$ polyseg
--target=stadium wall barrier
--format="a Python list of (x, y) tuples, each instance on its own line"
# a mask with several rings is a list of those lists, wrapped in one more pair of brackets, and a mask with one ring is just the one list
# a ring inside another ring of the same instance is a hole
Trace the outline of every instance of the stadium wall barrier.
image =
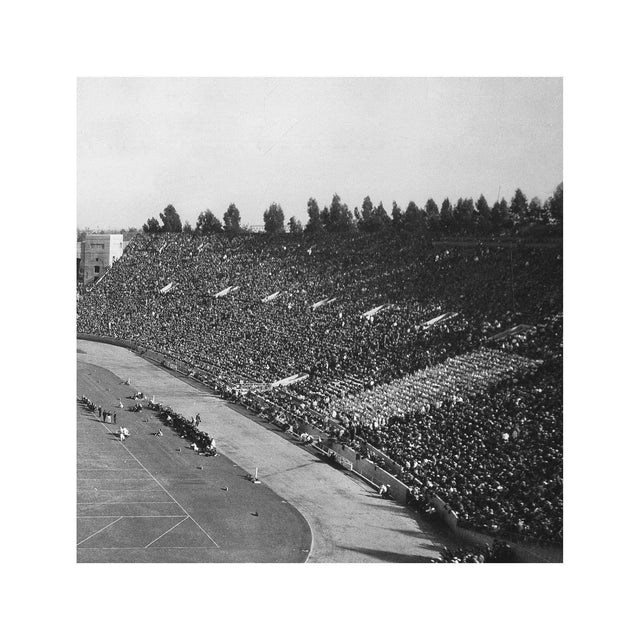
[(393, 460), (386, 454), (360, 438), (357, 439), (364, 444), (369, 455), (373, 454), (375, 456), (380, 458), (384, 461), (388, 468), (392, 469), (395, 473), (399, 474), (403, 471), (402, 467), (398, 463)]
[(561, 563), (563, 560), (562, 546), (548, 545), (528, 544), (519, 542), (515, 542), (496, 536), (492, 536), (462, 527), (457, 527), (455, 531), (457, 537), (471, 545), (483, 545), (490, 544), (496, 540), (504, 540), (509, 546), (518, 562), (527, 563), (538, 563), (542, 562), (551, 563)]
[(98, 336), (90, 334), (77, 333), (77, 339), (110, 344), (127, 348), (134, 351), (138, 351), (139, 350), (138, 346), (131, 342), (127, 340), (117, 338), (113, 338), (108, 336)]
[(447, 525), (450, 529), (458, 531), (458, 519), (456, 515), (446, 503), (438, 496), (435, 495), (430, 498), (429, 503), (436, 511), (436, 512)]
[(458, 517), (442, 499), (437, 496), (432, 496), (429, 501), (439, 516), (456, 536), (463, 542), (473, 546), (491, 545), (496, 540), (502, 540), (508, 544), (517, 560), (524, 563), (555, 562), (562, 562), (563, 555), (562, 548), (557, 545), (541, 545), (533, 543), (529, 544), (506, 539), (496, 535), (495, 536), (479, 532), (459, 525)]
[[(462, 541), (468, 544), (481, 546), (493, 543), (496, 539), (503, 540), (508, 543), (519, 562), (562, 562), (562, 549), (556, 545), (550, 545), (528, 544), (482, 533), (459, 525), (457, 516), (443, 499), (435, 495), (430, 498), (429, 502), (439, 516), (453, 533)], [(392, 475), (379, 467), (369, 459), (362, 458), (350, 448), (339, 443), (332, 443), (329, 447), (337, 453), (352, 462), (354, 471), (369, 480), (378, 487), (382, 484), (390, 485), (389, 494), (393, 499), (403, 504), (407, 503), (410, 492), (409, 487)]]
[(406, 504), (409, 493), (409, 487), (392, 475), (378, 466), (372, 461), (367, 458), (363, 458), (355, 451), (346, 445), (335, 442), (326, 446), (351, 462), (353, 466), (353, 470), (377, 486), (384, 484), (389, 486), (389, 496), (402, 504)]
[(190, 372), (191, 371), (189, 367), (184, 363), (180, 361), (177, 361), (176, 365), (177, 367), (177, 371), (183, 375), (187, 376)]
[(150, 349), (146, 349), (143, 353), (144, 357), (153, 361), (158, 364), (162, 364), (166, 358), (166, 356)]
[(322, 439), (326, 439), (326, 433), (298, 416), (296, 416), (285, 410), (280, 406), (257, 393), (250, 392), (246, 394), (245, 398), (240, 401), (243, 406), (255, 412), (259, 412), (268, 407), (282, 414), (286, 417), (296, 434), (300, 434), (305, 432), (316, 438)]
[[(359, 442), (361, 446), (365, 447), (368, 454), (380, 458), (385, 461), (388, 468), (392, 469), (399, 474), (403, 471), (402, 467), (383, 452), (379, 450), (372, 445), (356, 435), (355, 439)], [(327, 427), (333, 427), (339, 430), (344, 426), (333, 418), (329, 418), (325, 421), (327, 422)]]

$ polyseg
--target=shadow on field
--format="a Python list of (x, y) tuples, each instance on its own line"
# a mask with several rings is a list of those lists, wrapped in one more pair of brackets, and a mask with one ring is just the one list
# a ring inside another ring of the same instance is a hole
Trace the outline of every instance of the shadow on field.
[[(358, 547), (343, 547), (340, 548), (359, 553), (387, 562), (396, 563), (427, 563), (430, 561), (427, 557), (418, 555), (406, 554), (381, 550)], [(437, 546), (435, 550), (439, 549)]]

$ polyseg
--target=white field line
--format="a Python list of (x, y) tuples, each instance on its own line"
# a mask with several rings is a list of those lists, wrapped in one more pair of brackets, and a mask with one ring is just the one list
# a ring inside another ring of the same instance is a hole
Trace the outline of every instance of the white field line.
[(123, 476), (119, 474), (115, 476), (87, 477), (80, 477), (76, 479), (79, 481), (83, 481), (112, 482), (120, 480), (133, 481), (133, 482), (137, 481), (141, 482), (142, 481), (149, 482), (147, 476)]
[(138, 470), (129, 468), (125, 469), (103, 468), (95, 468), (93, 469), (77, 469), (77, 472), (82, 472), (91, 471), (95, 472), (104, 471), (116, 471), (118, 472), (129, 471)]
[(115, 453), (112, 447), (119, 442), (115, 439), (111, 439), (106, 443), (97, 440), (94, 442), (90, 442), (77, 441), (77, 449), (80, 457), (87, 457), (92, 456), (94, 452), (98, 455), (106, 456)]
[[(141, 482), (149, 483), (149, 478), (145, 476), (141, 477), (136, 477), (122, 478), (119, 476), (111, 477), (89, 478), (85, 478), (81, 477), (77, 478), (77, 482), (83, 482), (92, 483), (97, 485), (103, 482), (113, 484), (113, 483), (121, 480), (124, 481), (126, 480), (128, 484), (132, 484), (136, 482), (143, 483)], [(123, 491), (128, 490), (141, 490), (138, 488), (132, 487), (129, 489), (122, 489)], [(154, 492), (159, 490), (153, 489)]]
[(94, 488), (90, 489), (84, 488), (79, 488), (78, 491), (87, 492), (87, 491), (92, 492), (96, 491), (103, 492), (115, 492), (113, 491), (120, 492), (160, 492), (160, 490), (152, 489), (110, 489)]
[[(154, 481), (161, 489), (164, 492), (181, 508), (186, 516), (188, 516), (216, 547), (220, 548), (218, 544), (186, 510), (170, 493), (148, 470), (140, 461), (126, 446), (123, 442), (120, 442), (121, 447), (126, 450), (129, 455), (139, 464), (141, 468), (145, 470)], [(102, 423), (105, 429), (110, 433), (115, 434), (108, 427), (106, 423)]]
[(122, 517), (118, 517), (118, 518), (104, 527), (89, 536), (76, 544), (78, 546), (87, 540), (93, 537), (98, 534), (122, 519)]
[(175, 501), (134, 501), (126, 502), (108, 501), (106, 502), (77, 502), (76, 505), (115, 505), (144, 504), (175, 504)]
[[(122, 463), (133, 462), (130, 458), (124, 459), (114, 459), (110, 456), (103, 456), (104, 460), (97, 460), (95, 456), (86, 456), (91, 459), (84, 462), (113, 463), (118, 463), (118, 462)], [(80, 470), (88, 470), (86, 469), (77, 469)], [(93, 470), (96, 468), (92, 468), (89, 470)]]
[(115, 478), (103, 477), (81, 477), (76, 479), (79, 481), (95, 481), (99, 482), (106, 481), (126, 481), (130, 482), (131, 481), (142, 480), (147, 481), (147, 477), (125, 477), (119, 476)]
[(146, 468), (137, 458), (126, 446), (123, 442), (121, 445), (131, 456), (140, 465), (167, 495), (173, 500), (207, 537), (217, 548), (220, 548), (218, 544), (199, 524), (170, 493)]
[[(79, 549), (79, 551), (86, 550), (144, 550), (144, 547), (83, 547)], [(178, 550), (176, 549), (185, 550), (195, 549), (202, 550), (200, 549), (210, 550), (214, 549), (210, 546), (206, 547), (197, 546), (187, 547), (180, 547), (178, 546), (166, 547), (159, 546), (152, 549)]]
[[(178, 515), (124, 515), (118, 516), (121, 518), (184, 518), (183, 514)], [(119, 517), (114, 515), (89, 515), (87, 516), (77, 516), (77, 519), (107, 518), (113, 517)]]
[(177, 523), (169, 529), (155, 539), (153, 540), (144, 547), (145, 549), (149, 547), (155, 542), (160, 539), (165, 535), (180, 525), (184, 522), (189, 519), (189, 516), (188, 516), (184, 518), (184, 519)]

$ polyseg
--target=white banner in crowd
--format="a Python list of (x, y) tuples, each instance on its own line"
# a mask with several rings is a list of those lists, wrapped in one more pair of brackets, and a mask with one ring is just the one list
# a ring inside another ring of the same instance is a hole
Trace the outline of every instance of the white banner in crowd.
[(317, 302), (312, 305), (312, 309), (314, 310), (322, 306), (324, 306), (333, 302), (338, 299), (336, 298), (328, 299), (324, 299)]
[(501, 332), (495, 335), (490, 337), (489, 340), (494, 340), (499, 341), (505, 339), (509, 337), (514, 336), (518, 337), (523, 336), (532, 331), (534, 327), (531, 325), (521, 324)]
[(299, 382), (308, 378), (308, 374), (294, 374), (294, 375), (287, 377), (272, 383), (271, 387), (283, 386), (287, 386)]
[(366, 318), (370, 318), (374, 316), (382, 310), (386, 305), (382, 305), (375, 307), (366, 312), (361, 315), (361, 317)]
[(280, 292), (278, 291), (262, 299), (262, 302), (265, 303), (273, 300), (279, 296), (280, 294)]
[(93, 285), (93, 287), (97, 286), (106, 275), (107, 275), (108, 271), (106, 271)]
[(160, 293), (163, 294), (167, 293), (169, 291), (173, 288), (174, 284), (172, 281), (171, 283), (160, 289)]
[(447, 312), (428, 321), (424, 326), (427, 327), (432, 325), (438, 322), (443, 319), (444, 319), (447, 314)]
[(447, 312), (440, 315), (430, 320), (421, 326), (423, 328), (427, 328), (436, 324), (444, 320), (452, 319), (459, 314), (456, 312)]
[(217, 298), (223, 297), (234, 291), (238, 290), (240, 286), (230, 286), (214, 294), (214, 297)]
[(314, 310), (323, 305), (326, 303), (327, 299), (326, 298), (317, 302), (312, 305), (312, 309)]

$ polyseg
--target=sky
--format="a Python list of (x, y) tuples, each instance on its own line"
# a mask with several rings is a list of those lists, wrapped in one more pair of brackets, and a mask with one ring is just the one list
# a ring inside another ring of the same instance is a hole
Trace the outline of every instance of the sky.
[(172, 203), (183, 220), (194, 225), (200, 212), (210, 208), (220, 219), (231, 201), (239, 208), (243, 224), (260, 225), (264, 210), (274, 201), (282, 205), (287, 221), (291, 215), (305, 223), (308, 197), (315, 197), (322, 208), (336, 192), (353, 210), (368, 194), (376, 205), (381, 200), (389, 213), (394, 199), (404, 209), (411, 199), (422, 207), (430, 197), (440, 204), (444, 198), (477, 197), (483, 193), (491, 205), (499, 195), (509, 200), (518, 186), (529, 197), (547, 198), (563, 179), (563, 126), (562, 79), (556, 78), (82, 78), (78, 80), (78, 114), (77, 227), (121, 229), (140, 226)]

